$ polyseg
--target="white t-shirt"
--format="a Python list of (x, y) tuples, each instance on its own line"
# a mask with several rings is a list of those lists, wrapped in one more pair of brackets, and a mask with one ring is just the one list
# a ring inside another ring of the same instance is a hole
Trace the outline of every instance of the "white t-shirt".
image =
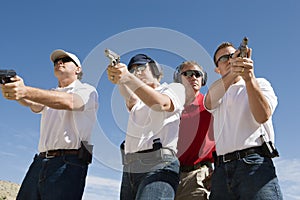
[(42, 115), (41, 119), (40, 132), (40, 139), (38, 148), (39, 152), (44, 152), (49, 150), (62, 149), (76, 149), (80, 148), (80, 141), (90, 141), (93, 128), (96, 121), (96, 115), (98, 107), (98, 95), (96, 89), (92, 86), (85, 83), (81, 83), (78, 79), (71, 84), (64, 88), (57, 88), (53, 90), (59, 91), (63, 91), (69, 93), (73, 93), (79, 95), (84, 103), (84, 111), (74, 111), (53, 109), (48, 107), (44, 108), (41, 113)]
[[(256, 146), (260, 146), (262, 142), (260, 135), (266, 133), (266, 138), (274, 143), (274, 131), (272, 121), (272, 117), (266, 122), (262, 124), (257, 123), (250, 110), (247, 92), (244, 80), (243, 79), (230, 86), (223, 97), (219, 106), (213, 110), (207, 110), (212, 113), (214, 117), (214, 136), (216, 144), (216, 150), (218, 155), (223, 155), (234, 151)], [(277, 103), (277, 98), (270, 83), (266, 79), (260, 78), (256, 78), (258, 84), (263, 94), (266, 98), (273, 114), (278, 102)]]
[(183, 107), (185, 100), (185, 90), (183, 85), (178, 83), (173, 83), (169, 84), (164, 83), (155, 89), (157, 91), (170, 97), (171, 100), (174, 106), (174, 111), (172, 112), (163, 111), (161, 112), (155, 111), (146, 105), (142, 101), (138, 101), (133, 107), (130, 112), (128, 123), (127, 132), (125, 142), (125, 153), (132, 153), (152, 148), (153, 140), (159, 138), (160, 138), (163, 147), (168, 147), (177, 152), (177, 145), (179, 125), (180, 121), (180, 117)]

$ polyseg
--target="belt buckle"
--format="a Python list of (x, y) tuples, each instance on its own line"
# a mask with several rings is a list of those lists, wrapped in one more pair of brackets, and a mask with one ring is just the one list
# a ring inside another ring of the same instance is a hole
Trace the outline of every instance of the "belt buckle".
[(53, 155), (48, 155), (49, 151), (46, 151), (45, 158), (50, 159), (56, 157)]
[(222, 158), (223, 163), (226, 163), (232, 161), (230, 159), (226, 160), (225, 157), (225, 155), (223, 155)]
[(225, 156), (226, 154), (222, 156), (223, 160), (222, 158), (223, 162), (224, 163), (229, 162), (233, 160), (240, 160), (242, 157), (240, 153), (239, 152), (235, 152), (235, 154), (234, 152), (235, 158), (231, 159), (232, 160), (228, 159), (229, 160), (225, 159)]

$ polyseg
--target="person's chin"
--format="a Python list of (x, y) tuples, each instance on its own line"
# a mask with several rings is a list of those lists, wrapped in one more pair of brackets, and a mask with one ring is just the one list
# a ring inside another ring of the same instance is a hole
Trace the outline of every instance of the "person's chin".
[(195, 83), (191, 85), (193, 86), (192, 87), (195, 89), (200, 89), (200, 88), (199, 84)]

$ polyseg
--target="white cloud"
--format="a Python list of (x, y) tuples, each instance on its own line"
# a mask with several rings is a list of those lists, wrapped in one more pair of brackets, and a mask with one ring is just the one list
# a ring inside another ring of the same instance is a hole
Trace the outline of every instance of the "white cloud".
[(19, 156), (14, 153), (2, 151), (0, 153), (2, 156), (12, 157), (16, 157)]
[(113, 200), (119, 199), (120, 187), (120, 180), (111, 179), (92, 176), (88, 176), (86, 180), (86, 185), (83, 200), (94, 200), (98, 199)]
[(300, 200), (300, 160), (298, 159), (290, 159), (292, 160), (278, 158), (274, 160), (276, 168), (280, 186), (284, 196), (284, 199), (295, 200)]

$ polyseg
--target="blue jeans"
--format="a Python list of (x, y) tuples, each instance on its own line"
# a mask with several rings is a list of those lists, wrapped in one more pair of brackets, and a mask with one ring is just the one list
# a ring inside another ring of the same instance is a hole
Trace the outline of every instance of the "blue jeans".
[[(120, 199), (123, 200), (149, 200), (158, 199), (170, 200), (175, 198), (175, 192), (179, 183), (179, 162), (177, 158), (173, 157), (171, 162), (166, 160), (161, 162), (150, 165), (150, 163), (146, 163), (140, 160), (124, 165), (123, 170)], [(142, 173), (135, 173), (131, 171), (137, 171), (137, 168), (144, 169), (150, 169)]]
[(42, 158), (36, 155), (33, 162), (30, 167), (24, 179), (19, 192), (17, 196), (17, 200), (80, 200), (82, 197), (85, 185), (85, 180), (87, 173), (88, 165), (80, 160), (77, 155), (68, 155), (56, 157), (48, 159), (46, 158)]
[(274, 165), (272, 159), (270, 158), (263, 157), (257, 154), (253, 154), (244, 158), (224, 163), (220, 163), (220, 165), (215, 167), (214, 172), (212, 176), (212, 185), (211, 189), (210, 200), (235, 200), (239, 199), (246, 200), (281, 200), (283, 199), (276, 174)]

